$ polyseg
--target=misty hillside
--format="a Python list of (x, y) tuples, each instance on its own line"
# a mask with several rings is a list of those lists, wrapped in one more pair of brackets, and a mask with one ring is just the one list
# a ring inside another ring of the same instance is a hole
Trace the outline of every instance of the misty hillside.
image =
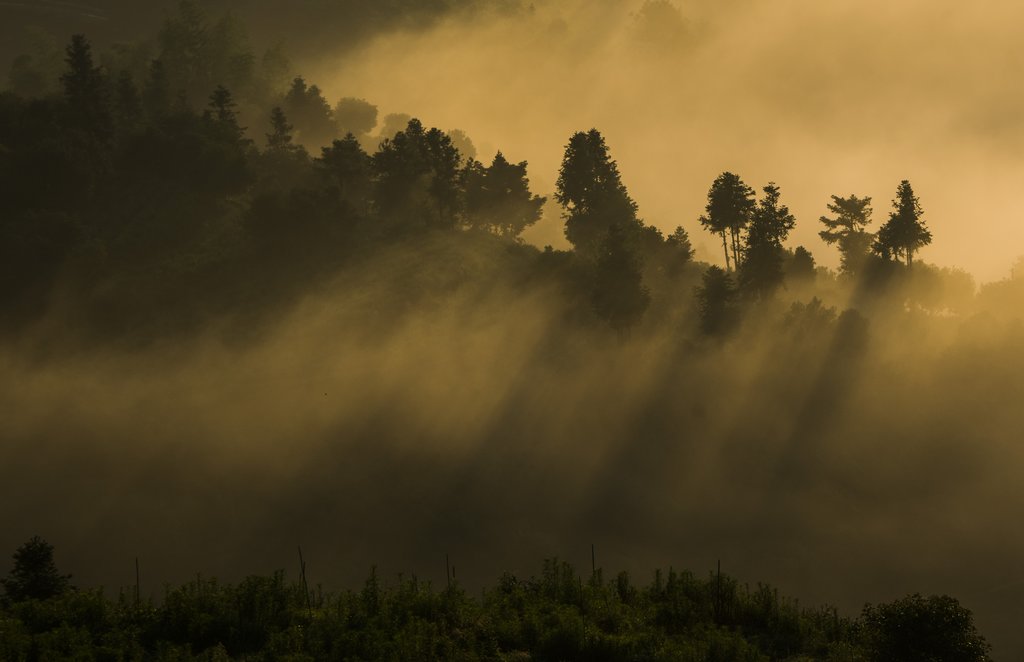
[[(737, 575), (768, 582), (809, 605), (835, 604), (834, 619), (856, 619), (866, 604), (890, 604), (911, 595), (952, 595), (974, 616), (998, 660), (1024, 655), (1018, 570), (1024, 538), (1012, 521), (1024, 504), (1017, 430), (1024, 429), (1024, 267), (1000, 267), (1021, 250), (1011, 229), (987, 241), (1013, 215), (993, 213), (1006, 191), (978, 197), (977, 222), (958, 222), (941, 202), (964, 205), (913, 149), (904, 165), (827, 168), (785, 150), (679, 147), (700, 122), (657, 123), (658, 95), (599, 125), (610, 104), (601, 63), (614, 81), (634, 63), (646, 63), (631, 85), (652, 85), (667, 62), (690, 70), (723, 45), (722, 21), (748, 8), (742, 1), (685, 13), (673, 3), (649, 0), (630, 10), (479, 3), (325, 3), (283, 17), (277, 3), (179, 3), (164, 12), (104, 4), (105, 13), (137, 11), (140, 31), (130, 42), (82, 29), (58, 42), (43, 33), (13, 56), (0, 104), (0, 416), (0, 549), (14, 549), (38, 533), (54, 544), (80, 587), (128, 586), (138, 557), (149, 576), (141, 599), (166, 610), (159, 585), (187, 586), (198, 572), (230, 584), (290, 564), (297, 544), (312, 558), (327, 593), (362, 584), (371, 565), (388, 577), (408, 572), (440, 586), (439, 557), (457, 557), (460, 582), (472, 596), (504, 572), (526, 578), (537, 558), (576, 558), (594, 542), (608, 567), (638, 574), (660, 567), (708, 568), (717, 560)], [(509, 74), (477, 81), (491, 95), (489, 112), (472, 85), (448, 82), (466, 72), (468, 43)], [(535, 66), (536, 49), (510, 61), (496, 48), (525, 43), (544, 48), (560, 72), (580, 71), (557, 85)], [(336, 49), (311, 38), (293, 51), (290, 40), (329, 18), (344, 23)], [(990, 279), (934, 257), (960, 251), (1000, 275)], [(638, 613), (614, 617), (651, 619), (660, 588), (645, 588)], [(591, 589), (628, 612), (622, 590), (605, 579)], [(788, 141), (796, 115), (781, 113), (767, 133)], [(999, 162), (979, 144), (956, 143), (987, 163)], [(89, 606), (121, 624), (111, 602)], [(461, 609), (486, 618), (487, 600)], [(797, 655), (761, 649), (772, 660)]]

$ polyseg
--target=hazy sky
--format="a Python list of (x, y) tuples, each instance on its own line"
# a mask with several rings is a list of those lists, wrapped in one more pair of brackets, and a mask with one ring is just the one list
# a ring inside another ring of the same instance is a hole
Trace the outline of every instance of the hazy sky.
[[(886, 219), (899, 180), (911, 180), (936, 239), (921, 258), (941, 265), (965, 267), (983, 281), (1005, 277), (1014, 258), (1024, 252), (1023, 202), (1016, 187), (1024, 172), (1019, 154), (1024, 142), (1020, 119), (1024, 98), (1018, 83), (1024, 55), (1017, 29), (1024, 17), (1024, 7), (1010, 2), (811, 0), (696, 2), (675, 5), (678, 19), (665, 11), (646, 21), (639, 2), (548, 2), (516, 15), (483, 12), (449, 19), (429, 31), (388, 33), (353, 54), (304, 65), (331, 97), (360, 96), (379, 104), (382, 112), (408, 112), (435, 126), (465, 129), (483, 152), (503, 149), (511, 159), (529, 159), (535, 188), (551, 191), (565, 143), (573, 131), (597, 126), (604, 134), (645, 220), (667, 231), (682, 223), (692, 234), (702, 259), (718, 259), (717, 245), (697, 224), (711, 180), (725, 169), (736, 172), (757, 189), (773, 179), (799, 221), (790, 245), (807, 245), (824, 265), (836, 265), (836, 254), (817, 239), (818, 221), (831, 194), (873, 196), (876, 224)], [(531, 234), (534, 241), (557, 242), (562, 229), (553, 223)]]

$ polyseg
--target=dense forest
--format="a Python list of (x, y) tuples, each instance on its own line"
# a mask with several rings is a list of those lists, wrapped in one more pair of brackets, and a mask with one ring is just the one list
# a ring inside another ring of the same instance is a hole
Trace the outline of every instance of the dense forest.
[(540, 218), (545, 199), (530, 191), (526, 162), (509, 162), (500, 151), (479, 161), (471, 139), (461, 131), (428, 128), (415, 118), (392, 113), (378, 126), (377, 107), (354, 97), (330, 103), (317, 85), (291, 74), (287, 57), (274, 48), (258, 58), (248, 47), (244, 29), (230, 14), (210, 21), (196, 4), (184, 2), (158, 33), (158, 51), (123, 46), (99, 58), (81, 34), (68, 43), (59, 76), (31, 54), (16, 59), (0, 106), (3, 186), (3, 325), (7, 333), (19, 334), (46, 315), (62, 315), (85, 338), (146, 340), (167, 332), (200, 328), (214, 316), (258, 315), (288, 302), (346, 266), (365, 271), (393, 246), (436, 245), (486, 258), (488, 274), (442, 273), (441, 278), (497, 278), (518, 289), (559, 288), (567, 317), (582, 325), (603, 323), (624, 336), (639, 325), (714, 335), (728, 334), (749, 311), (785, 292), (788, 299), (834, 290), (851, 291), (849, 308), (868, 312), (882, 297), (925, 311), (960, 310), (973, 305), (973, 282), (965, 272), (913, 264), (914, 255), (933, 240), (910, 182), (899, 182), (888, 219), (872, 233), (872, 198), (833, 195), (820, 236), (843, 256), (838, 274), (818, 268), (808, 249), (784, 247), (795, 222), (776, 183), (767, 183), (760, 195), (733, 173), (725, 172), (711, 184), (701, 226), (721, 238), (726, 269), (693, 265), (690, 237), (682, 226), (667, 235), (642, 221), (602, 135), (596, 128), (570, 136), (553, 197), (561, 207), (571, 251), (538, 250), (518, 240), (521, 232)]
[[(979, 287), (968, 272), (924, 261), (934, 238), (911, 180), (895, 181), (883, 206), (863, 192), (823, 191), (820, 219), (796, 219), (776, 181), (753, 186), (730, 170), (708, 182), (704, 212), (670, 230), (647, 224), (601, 129), (584, 126), (567, 136), (553, 190), (536, 190), (515, 144), (479, 154), (472, 136), (352, 97), (330, 98), (276, 46), (257, 51), (240, 19), (184, 1), (148, 41), (99, 49), (84, 34), (15, 58), (0, 103), (0, 411), (0, 481), (4, 486), (2, 544), (13, 546), (38, 531), (73, 553), (85, 585), (113, 585), (125, 561), (106, 556), (97, 541), (120, 536), (171, 583), (164, 592), (114, 598), (86, 589), (22, 600), (8, 580), (0, 637), (11, 659), (93, 656), (97, 659), (730, 659), (915, 659), (894, 651), (885, 623), (920, 612), (972, 625), (967, 609), (941, 593), (961, 596), (1000, 655), (1023, 649), (1011, 571), (1024, 543), (1004, 518), (1023, 503), (1016, 485), (1024, 345), (1024, 268)], [(411, 579), (367, 581), (364, 591), (334, 594), (240, 568), (280, 567), (279, 537), (341, 555), (325, 583), (350, 586), (370, 564), (409, 573), (448, 547), (459, 547), (483, 592)], [(594, 539), (634, 575), (683, 555), (678, 566), (722, 557), (743, 576), (767, 579), (813, 604), (836, 600), (839, 610), (811, 609), (717, 573), (709, 579), (672, 571), (644, 586), (551, 562), (532, 580), (521, 564)], [(789, 239), (797, 224), (811, 224), (840, 260), (832, 270)], [(543, 221), (561, 224), (569, 248), (533, 246), (522, 235)], [(696, 232), (714, 245), (720, 265), (695, 260)], [(234, 583), (186, 579), (198, 569)], [(937, 659), (986, 659), (980, 643), (962, 656)]]

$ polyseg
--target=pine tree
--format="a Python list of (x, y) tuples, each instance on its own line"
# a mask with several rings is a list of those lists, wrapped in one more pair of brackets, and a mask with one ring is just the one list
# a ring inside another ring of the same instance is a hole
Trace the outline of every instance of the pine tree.
[(743, 252), (744, 257), (739, 274), (741, 289), (758, 298), (763, 298), (771, 294), (784, 280), (783, 266), (785, 254), (782, 244), (795, 224), (795, 219), (786, 206), (780, 203), (780, 189), (773, 182), (763, 188), (764, 196), (753, 211), (748, 228)]
[(565, 209), (565, 235), (578, 251), (593, 253), (598, 250), (603, 239), (614, 224), (627, 233), (631, 233), (641, 225), (637, 217), (637, 205), (630, 197), (621, 180), (616, 163), (611, 158), (603, 136), (595, 128), (587, 132), (578, 132), (572, 136), (566, 148), (556, 186), (556, 199)]
[(237, 142), (242, 142), (245, 128), (238, 125), (236, 106), (232, 93), (223, 86), (217, 86), (209, 99), (209, 107), (204, 116), (223, 132), (225, 137)]
[(59, 574), (53, 559), (53, 546), (38, 536), (35, 536), (18, 548), (13, 556), (14, 566), (9, 576), (0, 581), (8, 598), (15, 602), (33, 599), (45, 599), (62, 594), (71, 588), (70, 581), (71, 576)]
[(666, 238), (666, 243), (671, 246), (678, 256), (680, 262), (687, 262), (692, 259), (694, 252), (691, 241), (687, 232), (683, 227), (677, 226), (673, 233)]
[[(755, 205), (754, 191), (742, 181), (740, 177), (730, 172), (724, 172), (713, 182), (707, 197), (706, 214), (699, 219), (702, 226), (709, 231), (721, 235), (727, 271), (733, 268), (738, 269), (741, 262), (741, 234), (748, 224)], [(732, 254), (732, 265), (730, 265), (730, 247)]]
[(266, 134), (268, 149), (272, 151), (282, 151), (286, 152), (297, 148), (293, 143), (293, 126), (289, 124), (287, 118), (280, 106), (276, 106), (272, 109), (270, 118), (271, 122), (272, 133)]
[(67, 48), (65, 61), (67, 68), (61, 79), (65, 99), (71, 112), (72, 125), (102, 140), (109, 139), (112, 134), (112, 124), (110, 102), (105, 78), (101, 70), (93, 64), (91, 45), (82, 34), (75, 34)]
[(821, 216), (819, 220), (826, 228), (818, 233), (822, 240), (831, 245), (838, 244), (841, 258), (841, 271), (848, 275), (854, 275), (859, 272), (869, 251), (871, 243), (871, 235), (864, 230), (871, 222), (871, 197), (858, 198), (855, 194), (845, 198), (833, 195), (831, 204), (826, 205), (835, 218)]
[(903, 180), (898, 187), (897, 195), (893, 202), (893, 210), (888, 221), (880, 228), (873, 246), (875, 253), (887, 259), (903, 259), (908, 267), (912, 267), (914, 254), (922, 247), (931, 243), (932, 235), (921, 217), (923, 213), (918, 199), (915, 195), (909, 181)]

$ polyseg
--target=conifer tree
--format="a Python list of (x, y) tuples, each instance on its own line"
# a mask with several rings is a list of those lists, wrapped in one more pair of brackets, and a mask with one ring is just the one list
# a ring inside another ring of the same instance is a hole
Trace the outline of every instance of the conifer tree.
[[(706, 230), (721, 235), (727, 271), (733, 268), (738, 269), (741, 262), (741, 234), (748, 224), (755, 205), (754, 191), (742, 181), (740, 177), (730, 172), (724, 172), (713, 182), (707, 197), (706, 214), (700, 217), (700, 223)], [(730, 247), (732, 256), (732, 263), (730, 266)]]
[(556, 199), (565, 209), (565, 235), (577, 250), (587, 253), (595, 253), (611, 227), (617, 224), (622, 232), (630, 233), (639, 228), (636, 203), (631, 199), (621, 180), (616, 162), (611, 159), (605, 140), (596, 128), (586, 132), (577, 132), (571, 138), (566, 148), (556, 186)]
[(780, 189), (773, 182), (763, 188), (764, 195), (751, 215), (744, 248), (744, 257), (739, 274), (740, 284), (743, 290), (757, 298), (763, 298), (771, 294), (784, 280), (783, 264), (785, 255), (782, 244), (795, 224), (795, 220), (788, 207), (780, 203)]
[(8, 577), (0, 580), (7, 597), (14, 602), (18, 602), (31, 599), (45, 599), (57, 596), (70, 589), (70, 575), (62, 575), (57, 569), (53, 559), (53, 546), (38, 536), (34, 536), (16, 550), (13, 556), (14, 566)]
[(276, 106), (272, 109), (270, 118), (272, 131), (266, 137), (268, 149), (274, 151), (291, 151), (297, 147), (293, 144), (293, 126), (289, 124), (287, 118), (280, 106)]
[(842, 273), (853, 276), (859, 272), (870, 249), (871, 235), (864, 230), (871, 222), (871, 197), (859, 198), (852, 194), (844, 199), (832, 194), (832, 202), (827, 205), (834, 218), (822, 215), (819, 220), (826, 227), (818, 233), (822, 240), (831, 245), (837, 244), (840, 252)]
[(65, 62), (67, 67), (60, 80), (62, 84), (65, 99), (71, 112), (71, 123), (80, 129), (100, 139), (108, 139), (112, 133), (112, 125), (110, 103), (105, 77), (100, 69), (94, 65), (91, 46), (86, 38), (80, 34), (75, 34), (66, 50)]
[(903, 259), (908, 267), (912, 267), (914, 254), (922, 247), (931, 243), (932, 235), (921, 217), (923, 213), (918, 199), (908, 181), (903, 179), (898, 188), (896, 198), (892, 201), (893, 209), (888, 220), (877, 233), (873, 249), (875, 253), (887, 259)]
[(225, 86), (218, 86), (210, 97), (209, 106), (203, 117), (212, 122), (217, 129), (222, 132), (225, 138), (235, 142), (243, 142), (245, 128), (238, 125), (238, 116), (234, 99), (232, 94)]

